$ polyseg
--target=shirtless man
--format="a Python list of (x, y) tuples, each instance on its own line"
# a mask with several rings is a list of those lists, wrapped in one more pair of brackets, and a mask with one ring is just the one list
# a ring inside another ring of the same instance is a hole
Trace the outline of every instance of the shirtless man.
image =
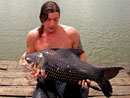
[[(58, 6), (55, 2), (49, 1), (48, 1), (41, 7), (40, 18), (41, 23), (41, 27), (35, 29), (29, 32), (27, 36), (27, 48), (26, 52), (28, 53), (32, 53), (40, 51), (45, 49), (52, 48), (62, 48), (66, 49), (67, 48), (75, 48), (82, 49), (82, 46), (80, 41), (80, 37), (76, 29), (73, 28), (73, 27), (62, 25), (59, 24), (60, 14), (60, 10)], [(57, 98), (58, 94), (55, 86), (55, 82), (46, 79), (47, 75), (45, 74), (45, 70), (39, 70), (37, 71), (33, 71), (31, 72), (34, 76), (38, 78), (38, 83), (35, 91), (33, 95), (33, 98)], [(64, 98), (83, 98), (82, 95), (80, 92), (81, 90), (80, 91), (81, 86), (80, 85), (85, 86), (87, 89), (87, 82), (89, 82), (90, 82), (89, 80), (85, 81), (84, 79), (83, 81), (79, 81), (79, 85), (70, 85), (69, 84), (68, 88), (66, 87), (64, 95), (63, 94)], [(80, 59), (86, 62), (87, 60), (84, 52), (81, 56), (80, 54)], [(40, 75), (38, 74), (41, 73), (42, 78), (44, 78), (43, 80), (39, 79)], [(23, 55), (20, 61), (23, 62), (24, 60), (24, 55)], [(86, 94), (86, 97), (83, 97), (86, 98), (87, 96)], [(74, 91), (71, 91), (72, 89)], [(70, 91), (68, 91), (69, 89)]]

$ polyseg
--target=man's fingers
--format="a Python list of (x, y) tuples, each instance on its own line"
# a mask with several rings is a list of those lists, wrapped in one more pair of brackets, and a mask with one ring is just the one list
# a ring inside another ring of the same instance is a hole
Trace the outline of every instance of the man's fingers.
[(31, 73), (33, 75), (37, 78), (41, 77), (40, 76), (40, 72), (42, 76), (45, 80), (47, 77), (47, 76), (45, 72), (45, 70), (37, 69), (39, 70), (32, 70)]
[(90, 83), (92, 82), (88, 79), (86, 80), (89, 85)]
[(80, 85), (81, 85), (81, 80), (77, 83)]
[(86, 81), (84, 79), (82, 82), (82, 87), (83, 85), (86, 89), (88, 86), (88, 85)]
[(86, 85), (85, 84), (85, 80), (82, 81), (82, 86)]
[(84, 88), (88, 88), (88, 86), (87, 82), (85, 82), (85, 85), (82, 85), (86, 87)]
[(78, 83), (78, 84), (84, 86), (86, 88), (88, 88), (88, 84), (92, 83), (91, 82), (88, 78), (86, 81), (84, 80), (81, 81), (81, 79)]
[(41, 74), (44, 79), (48, 78), (47, 77), (46, 72), (45, 74), (45, 70), (41, 70)]
[(39, 68), (34, 76), (37, 78), (41, 77), (39, 76), (40, 70)]

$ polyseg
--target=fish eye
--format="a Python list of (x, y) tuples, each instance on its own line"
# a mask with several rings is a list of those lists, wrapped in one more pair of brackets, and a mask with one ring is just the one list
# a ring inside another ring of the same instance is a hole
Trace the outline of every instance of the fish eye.
[(33, 60), (31, 58), (27, 57), (26, 60), (28, 64), (31, 64)]

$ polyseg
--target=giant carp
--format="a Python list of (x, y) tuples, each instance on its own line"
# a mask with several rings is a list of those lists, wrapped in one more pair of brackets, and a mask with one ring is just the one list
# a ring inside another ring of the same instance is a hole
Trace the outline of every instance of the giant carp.
[(84, 80), (88, 79), (92, 81), (95, 81), (99, 86), (102, 91), (106, 97), (110, 97), (112, 94), (112, 87), (109, 81), (109, 79), (113, 78), (120, 72), (118, 71), (124, 68), (122, 67), (98, 67), (88, 63), (84, 62), (83, 61), (79, 59), (79, 55), (83, 53), (84, 51), (76, 49), (68, 48), (70, 49), (65, 49), (51, 48), (53, 49), (49, 49), (43, 50), (39, 52), (29, 54), (28, 52), (25, 57), (25, 58), (27, 65), (31, 68), (44, 69), (47, 75), (47, 78), (52, 80), (56, 80), (63, 81), (63, 82), (77, 84), (79, 80)]

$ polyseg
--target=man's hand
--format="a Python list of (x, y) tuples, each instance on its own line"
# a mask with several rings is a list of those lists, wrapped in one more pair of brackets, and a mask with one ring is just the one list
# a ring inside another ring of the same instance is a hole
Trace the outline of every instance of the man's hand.
[(41, 69), (41, 74), (44, 79), (48, 78), (47, 77), (46, 72), (45, 74), (45, 70)]
[(31, 73), (33, 75), (37, 78), (41, 77), (40, 76), (40, 73), (45, 80), (47, 77), (46, 73), (45, 75), (45, 70), (41, 69), (42, 70), (39, 69), (37, 70), (32, 70)]
[(88, 84), (92, 83), (91, 82), (91, 81), (87, 79), (86, 81), (84, 80), (81, 81), (81, 79), (78, 84), (84, 86), (86, 88), (88, 88)]

